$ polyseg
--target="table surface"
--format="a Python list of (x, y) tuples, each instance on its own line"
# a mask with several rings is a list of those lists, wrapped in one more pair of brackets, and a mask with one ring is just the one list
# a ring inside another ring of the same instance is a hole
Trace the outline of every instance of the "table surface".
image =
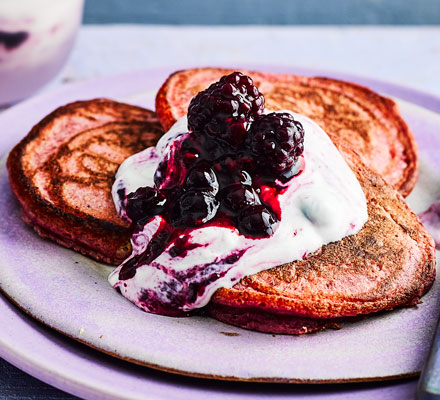
[[(267, 27), (263, 26), (243, 27), (189, 27), (126, 25), (88, 25), (81, 28), (71, 56), (61, 73), (40, 92), (49, 91), (64, 84), (114, 74), (125, 73), (136, 70), (169, 66), (174, 66), (178, 69), (186, 65), (214, 66), (218, 65), (259, 64), (295, 66), (331, 70), (378, 79), (417, 89), (440, 96), (440, 27), (316, 27)], [(73, 399), (74, 397), (49, 386), (27, 375), (0, 359), (0, 399)], [(402, 383), (401, 398), (412, 399), (414, 395), (416, 380)]]

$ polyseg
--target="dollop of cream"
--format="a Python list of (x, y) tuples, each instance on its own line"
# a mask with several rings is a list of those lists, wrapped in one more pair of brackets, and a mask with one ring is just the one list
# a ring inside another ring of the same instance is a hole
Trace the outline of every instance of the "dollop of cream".
[[(139, 266), (131, 279), (119, 280), (120, 265), (109, 276), (109, 283), (135, 304), (146, 311), (151, 311), (144, 293), (154, 293), (155, 297), (165, 302), (171, 302), (168, 287), (178, 292), (186, 289), (189, 283), (180, 281), (178, 276), (185, 276), (185, 271), (197, 271), (195, 279), (200, 278), (205, 265), (218, 274), (219, 278), (209, 283), (193, 300), (182, 307), (181, 312), (205, 306), (216, 290), (222, 287), (230, 288), (242, 278), (276, 266), (304, 258), (324, 245), (357, 233), (368, 219), (366, 198), (357, 179), (325, 132), (315, 123), (305, 116), (287, 111), (279, 111), (291, 113), (303, 126), (305, 133), (302, 173), (290, 180), (285, 191), (278, 196), (281, 212), (281, 219), (273, 235), (266, 238), (253, 239), (239, 234), (238, 230), (230, 227), (208, 226), (195, 228), (189, 234), (191, 243), (198, 245), (181, 257), (173, 257), (170, 253), (173, 242), (151, 264)], [(123, 191), (127, 194), (142, 186), (153, 186), (153, 176), (160, 160), (166, 156), (170, 144), (187, 131), (187, 118), (183, 117), (161, 138), (156, 147), (151, 147), (126, 159), (118, 170), (112, 193), (119, 214), (126, 218)], [(157, 215), (145, 225), (144, 229), (132, 238), (133, 256), (141, 253), (159, 228), (162, 217)], [(240, 255), (231, 259), (230, 255)]]

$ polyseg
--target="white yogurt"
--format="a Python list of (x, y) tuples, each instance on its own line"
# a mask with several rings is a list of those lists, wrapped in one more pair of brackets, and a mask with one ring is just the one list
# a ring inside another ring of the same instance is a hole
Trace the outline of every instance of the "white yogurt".
[[(273, 235), (267, 238), (253, 239), (242, 235), (235, 229), (212, 226), (200, 227), (190, 232), (190, 242), (200, 245), (182, 257), (171, 257), (172, 242), (151, 264), (140, 266), (132, 279), (119, 280), (120, 265), (109, 275), (109, 282), (128, 299), (146, 311), (151, 311), (145, 299), (145, 292), (154, 293), (155, 297), (165, 302), (170, 301), (167, 286), (184, 291), (190, 282), (182, 282), (174, 276), (201, 265), (205, 265), (217, 272), (224, 272), (224, 276), (209, 284), (195, 300), (180, 309), (186, 311), (205, 306), (217, 289), (223, 287), (230, 288), (243, 277), (289, 262), (302, 259), (325, 244), (339, 240), (346, 236), (357, 233), (368, 219), (366, 199), (357, 179), (327, 135), (316, 123), (302, 115), (291, 113), (303, 126), (305, 133), (303, 160), (305, 164), (303, 172), (289, 181), (287, 190), (278, 196), (281, 209), (281, 219)], [(120, 189), (125, 189), (127, 194), (142, 186), (153, 186), (153, 176), (159, 162), (167, 154), (168, 144), (187, 131), (187, 120), (184, 116), (161, 138), (156, 147), (152, 147), (130, 157), (119, 168), (113, 188), (113, 197), (119, 214), (126, 218), (123, 202), (116, 193)], [(149, 221), (142, 231), (132, 238), (133, 256), (142, 253), (159, 227), (162, 217), (156, 216)], [(223, 262), (230, 254), (244, 253), (234, 263)]]

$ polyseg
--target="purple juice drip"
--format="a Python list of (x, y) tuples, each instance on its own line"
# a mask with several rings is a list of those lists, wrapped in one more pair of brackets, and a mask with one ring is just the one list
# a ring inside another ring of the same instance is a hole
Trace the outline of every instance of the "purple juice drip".
[(190, 239), (189, 235), (185, 235), (185, 236), (179, 238), (174, 241), (173, 247), (171, 247), (169, 252), (172, 257), (179, 257), (183, 258), (187, 255), (188, 251), (195, 249), (202, 246), (202, 245), (195, 243), (190, 243)]
[(169, 279), (164, 280), (157, 288), (144, 290), (139, 301), (144, 304), (150, 312), (163, 315), (176, 316), (184, 316), (189, 315), (181, 309), (196, 302), (198, 298), (204, 294), (206, 287), (224, 276), (242, 256), (248, 249), (243, 249), (209, 263), (197, 265), (184, 271), (177, 271), (168, 265), (163, 265), (155, 261), (160, 254), (170, 245), (169, 253), (173, 257), (184, 257), (190, 251), (204, 245), (191, 242), (191, 236), (184, 232), (188, 230), (175, 229), (163, 219), (161, 224), (144, 251), (125, 261), (118, 275), (119, 280), (124, 281), (134, 278), (138, 268), (146, 265), (150, 268), (161, 270)]
[(125, 280), (130, 279), (134, 277), (136, 273), (136, 269), (141, 266), (145, 264), (149, 264), (161, 254), (165, 249), (170, 242), (173, 234), (174, 233), (172, 228), (166, 224), (163, 224), (152, 238), (144, 252), (133, 257), (124, 262), (123, 266), (119, 272), (119, 280)]
[[(186, 316), (190, 314), (181, 310), (186, 306), (190, 306), (196, 302), (197, 298), (203, 295), (207, 287), (218, 279), (223, 278), (232, 267), (234, 263), (240, 259), (248, 249), (243, 249), (222, 259), (216, 260), (211, 263), (197, 265), (188, 270), (182, 271), (176, 271), (173, 269), (154, 262), (150, 264), (150, 267), (159, 269), (172, 279), (169, 281), (164, 281), (161, 286), (153, 290), (145, 290), (140, 298), (140, 302), (147, 306), (148, 310), (153, 313), (171, 316)], [(166, 298), (165, 302), (158, 294), (158, 293)]]

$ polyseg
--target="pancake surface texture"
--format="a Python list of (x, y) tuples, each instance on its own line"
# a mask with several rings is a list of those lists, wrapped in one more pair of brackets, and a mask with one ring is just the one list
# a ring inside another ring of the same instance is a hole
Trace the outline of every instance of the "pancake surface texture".
[[(253, 78), (254, 83), (265, 96), (267, 109), (276, 111), (284, 109), (303, 114), (317, 122), (332, 139), (345, 142), (360, 155), (364, 163), (380, 175), (405, 196), (410, 193), (416, 182), (418, 169), (417, 146), (412, 134), (401, 117), (395, 102), (359, 85), (327, 78), (298, 76), (294, 75), (254, 72), (239, 70)], [(191, 98), (224, 75), (231, 73), (233, 69), (205, 68), (196, 68), (177, 72), (171, 75), (160, 89), (156, 98), (156, 111), (163, 128), (167, 131), (175, 121), (186, 114)]]
[(364, 165), (353, 151), (340, 145), (339, 149), (361, 184), (367, 199), (369, 219), (359, 233), (324, 246), (306, 259), (290, 263), (246, 277), (230, 289), (223, 288), (217, 291), (211, 300), (209, 311), (213, 317), (227, 323), (249, 329), (274, 333), (300, 334), (337, 326), (338, 322), (396, 307), (416, 305), (431, 286), (435, 278), (435, 249), (433, 240), (414, 213), (409, 208), (400, 194)]
[(7, 163), (11, 187), (21, 206), (23, 219), (32, 226), (41, 235), (98, 260), (110, 263), (119, 263), (131, 253), (129, 242), (130, 232), (127, 224), (120, 219), (116, 212), (111, 195), (111, 188), (117, 168), (125, 158), (154, 144), (162, 134), (162, 130), (153, 112), (145, 109), (104, 99), (96, 99), (68, 104), (55, 110), (34, 127), (31, 131), (10, 153)]

